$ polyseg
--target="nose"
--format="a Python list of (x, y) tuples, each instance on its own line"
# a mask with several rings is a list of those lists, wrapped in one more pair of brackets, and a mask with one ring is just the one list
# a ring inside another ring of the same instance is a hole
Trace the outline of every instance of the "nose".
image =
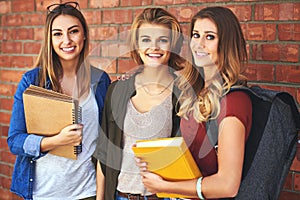
[(199, 44), (198, 44), (200, 48), (204, 48), (205, 46), (205, 38), (204, 37), (200, 37), (199, 40)]
[(65, 34), (62, 36), (62, 40), (64, 44), (69, 44), (71, 40), (69, 34)]
[(151, 42), (151, 44), (150, 48), (153, 49), (159, 49), (160, 48), (158, 43), (160, 43), (158, 41), (154, 40)]

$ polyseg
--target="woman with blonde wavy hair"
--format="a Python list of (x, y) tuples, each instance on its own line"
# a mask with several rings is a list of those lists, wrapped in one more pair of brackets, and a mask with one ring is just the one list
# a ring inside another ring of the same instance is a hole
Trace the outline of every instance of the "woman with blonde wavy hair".
[[(228, 92), (233, 85), (246, 85), (246, 78), (241, 75), (244, 63), (247, 59), (246, 45), (240, 25), (238, 20), (230, 9), (223, 7), (208, 7), (199, 11), (191, 20), (190, 39), (190, 48), (193, 59), (192, 64), (186, 67), (179, 82), (179, 87), (182, 91), (180, 98), (180, 110), (178, 114), (182, 117), (180, 127), (182, 135), (189, 146), (189, 148), (203, 176), (198, 179), (176, 182), (169, 182), (156, 175), (145, 170), (146, 163), (142, 162), (138, 163), (142, 172), (143, 182), (148, 191), (155, 193), (175, 193), (194, 198), (201, 198), (216, 199), (236, 196), (238, 192), (241, 181), (244, 156), (245, 143), (250, 132), (252, 121), (252, 107), (250, 98), (246, 93), (239, 91)], [(212, 145), (207, 136), (207, 128), (208, 122), (213, 119), (217, 120), (218, 127), (218, 137), (217, 146)]]
[(98, 164), (97, 183), (97, 199), (113, 200), (144, 199), (152, 200), (161, 199), (151, 192), (147, 191), (142, 183), (138, 167), (135, 164), (134, 155), (131, 148), (134, 143), (138, 140), (175, 136), (179, 128), (179, 118), (176, 114), (177, 97), (178, 89), (174, 83), (176, 77), (175, 72), (181, 69), (185, 60), (179, 56), (183, 40), (181, 28), (176, 18), (167, 11), (161, 8), (146, 8), (140, 14), (136, 16), (132, 24), (129, 36), (129, 42), (131, 57), (140, 68), (129, 79), (116, 81), (110, 85), (108, 90), (103, 113), (102, 129), (101, 133), (94, 156), (99, 160)]

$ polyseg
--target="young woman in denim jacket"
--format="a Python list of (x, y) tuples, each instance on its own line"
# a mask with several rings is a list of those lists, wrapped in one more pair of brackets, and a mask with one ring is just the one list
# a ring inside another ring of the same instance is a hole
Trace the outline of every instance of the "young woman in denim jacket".
[[(188, 65), (184, 70), (183, 75), (179, 82), (179, 89), (183, 89), (179, 100), (180, 104), (180, 109), (178, 115), (182, 116), (180, 126), (181, 134), (187, 143), (192, 154), (203, 176), (198, 179), (183, 181), (176, 181), (172, 182), (164, 180), (159, 176), (153, 173), (147, 172), (146, 162), (136, 162), (141, 169), (143, 183), (148, 190), (153, 193), (176, 193), (185, 196), (189, 196), (194, 199), (214, 199), (235, 197), (237, 195), (241, 181), (244, 156), (245, 143), (249, 135), (252, 122), (252, 106), (250, 98), (244, 91), (238, 91), (228, 92), (233, 85), (246, 85), (246, 78), (242, 75), (244, 63), (247, 59), (246, 43), (238, 19), (231, 10), (225, 7), (207, 7), (198, 12), (192, 19), (189, 35), (190, 39), (190, 47), (193, 58), (193, 65)], [(217, 146), (212, 145), (209, 139), (206, 131), (208, 123), (210, 119), (215, 119), (219, 127)]]
[[(48, 12), (45, 25), (44, 42), (36, 63), (35, 68), (24, 74), (15, 94), (8, 139), (7, 140), (10, 149), (12, 153), (17, 155), (12, 178), (11, 191), (27, 200), (52, 199), (60, 200), (91, 199), (95, 199), (96, 193), (96, 177), (95, 166), (92, 160), (92, 154), (96, 146), (96, 140), (98, 136), (98, 130), (101, 120), (102, 110), (107, 88), (110, 83), (110, 79), (104, 71), (91, 67), (87, 59), (89, 51), (89, 37), (87, 24), (76, 2), (68, 2), (63, 4), (54, 4), (48, 7)], [(72, 96), (79, 100), (79, 104), (82, 108), (82, 124), (75, 124), (64, 127), (56, 136), (44, 137), (37, 134), (28, 134), (26, 128), (22, 94), (30, 84), (36, 85), (42, 87)], [(70, 145), (75, 146), (82, 143), (82, 151), (78, 156), (77, 160), (70, 159), (53, 155), (46, 152), (62, 145)]]

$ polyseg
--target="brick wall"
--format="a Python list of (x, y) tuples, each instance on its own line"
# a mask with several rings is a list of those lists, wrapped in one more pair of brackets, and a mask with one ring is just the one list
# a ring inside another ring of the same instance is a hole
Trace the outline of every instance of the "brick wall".
[[(193, 14), (203, 7), (217, 5), (226, 6), (233, 10), (240, 20), (247, 41), (250, 61), (246, 73), (251, 82), (267, 88), (288, 91), (300, 102), (300, 55), (299, 51), (300, 41), (300, 0), (294, 0), (79, 0), (80, 7), (87, 19), (90, 29), (92, 56), (94, 65), (107, 71), (113, 79), (119, 74), (130, 70), (132, 63), (128, 56), (128, 52), (120, 41), (126, 37), (122, 34), (129, 28), (134, 16), (147, 6), (160, 6), (165, 8), (175, 15), (181, 23), (187, 34), (188, 22)], [(45, 9), (49, 4), (61, 2), (57, 0), (0, 0), (0, 200), (19, 199), (9, 191), (13, 165), (15, 158), (9, 151), (6, 141), (8, 131), (14, 92), (23, 73), (31, 68), (40, 49), (45, 18)], [(300, 199), (300, 161), (295, 159), (288, 175), (280, 200), (287, 200)]]

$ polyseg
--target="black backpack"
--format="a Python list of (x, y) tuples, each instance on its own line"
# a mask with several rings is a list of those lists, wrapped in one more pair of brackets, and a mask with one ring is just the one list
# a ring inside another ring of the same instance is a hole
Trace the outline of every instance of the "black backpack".
[[(284, 184), (287, 175), (296, 153), (297, 138), (300, 127), (300, 116), (293, 97), (289, 94), (285, 92), (280, 92), (261, 88), (257, 86), (248, 87), (238, 86), (234, 86), (229, 92), (240, 90), (245, 92), (250, 96), (252, 103), (252, 125), (250, 134), (246, 143), (244, 163), (242, 175), (242, 180), (238, 194), (234, 199), (245, 200), (274, 200), (278, 199)], [(211, 120), (207, 125), (207, 133), (210, 140), (213, 145), (217, 145), (218, 135), (218, 128), (216, 120)]]

